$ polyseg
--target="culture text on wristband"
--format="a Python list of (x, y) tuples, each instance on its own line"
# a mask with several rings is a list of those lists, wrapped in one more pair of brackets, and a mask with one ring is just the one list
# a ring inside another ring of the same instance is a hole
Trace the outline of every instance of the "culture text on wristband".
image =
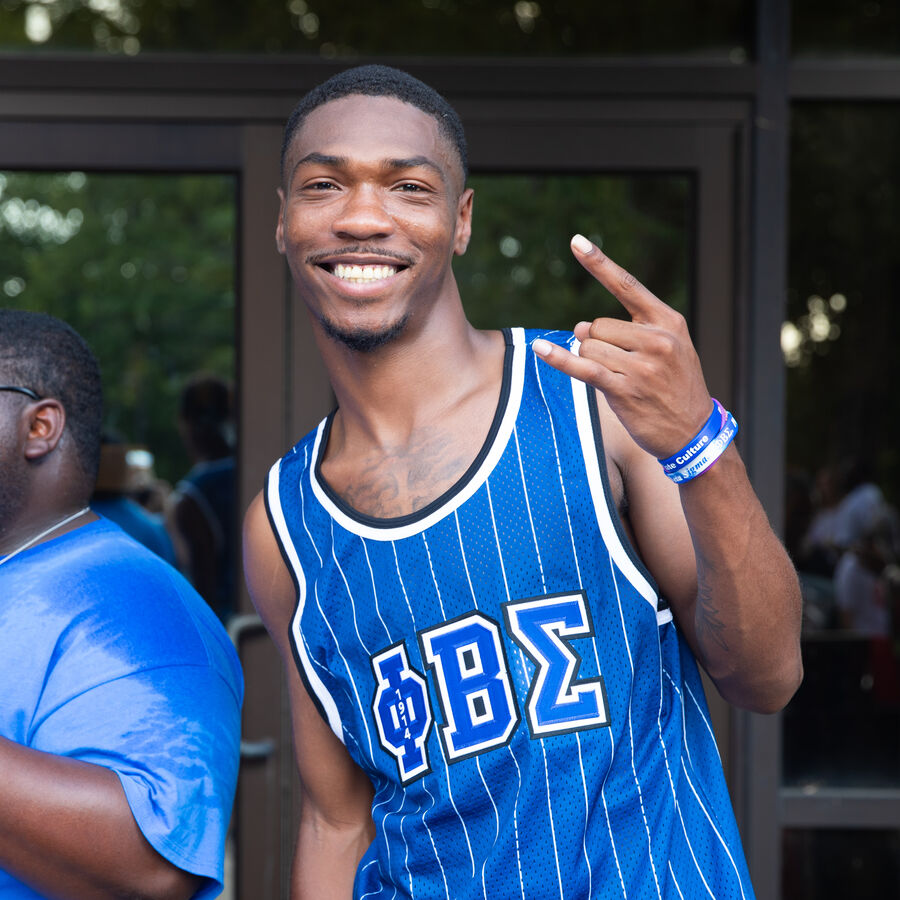
[(725, 414), (725, 422), (719, 433), (712, 439), (701, 453), (693, 458), (690, 462), (673, 472), (667, 474), (670, 479), (677, 484), (683, 483), (695, 478), (710, 468), (721, 456), (737, 434), (738, 424), (730, 412), (723, 410)]
[(713, 398), (713, 410), (700, 432), (684, 447), (676, 453), (667, 458), (659, 460), (666, 474), (670, 475), (688, 464), (706, 449), (709, 444), (721, 431), (725, 423), (726, 412), (718, 400)]

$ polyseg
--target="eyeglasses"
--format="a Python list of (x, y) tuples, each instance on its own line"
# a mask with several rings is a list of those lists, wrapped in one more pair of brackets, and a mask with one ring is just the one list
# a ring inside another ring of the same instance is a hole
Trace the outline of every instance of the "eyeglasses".
[(25, 395), (29, 397), (34, 401), (38, 401), (42, 399), (36, 392), (28, 388), (9, 385), (0, 385), (0, 391), (4, 391), (17, 392)]

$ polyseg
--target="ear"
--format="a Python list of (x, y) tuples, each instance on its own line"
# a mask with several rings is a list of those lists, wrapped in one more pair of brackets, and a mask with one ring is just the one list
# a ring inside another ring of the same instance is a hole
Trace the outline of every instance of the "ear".
[(473, 202), (474, 192), (472, 188), (467, 188), (462, 193), (459, 199), (457, 208), (456, 231), (454, 245), (454, 255), (461, 255), (465, 254), (471, 235)]
[(62, 438), (65, 429), (66, 419), (65, 410), (60, 402), (49, 397), (29, 405), (24, 414), (27, 418), (28, 429), (24, 451), (26, 460), (37, 460), (46, 456), (56, 448)]
[(283, 227), (285, 203), (285, 192), (280, 186), (277, 190), (280, 203), (275, 236), (276, 240), (276, 246), (279, 253), (284, 254), (285, 250), (283, 232)]

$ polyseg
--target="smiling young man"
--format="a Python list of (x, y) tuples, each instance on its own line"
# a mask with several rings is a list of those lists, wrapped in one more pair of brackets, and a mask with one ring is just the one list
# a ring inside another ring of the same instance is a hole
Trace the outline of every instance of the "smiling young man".
[(464, 315), (450, 261), (466, 249), (473, 223), (464, 138), (457, 115), (436, 92), (402, 72), (377, 66), (348, 70), (303, 98), (286, 126), (276, 243), (290, 265), (338, 401), (338, 409), (276, 464), (245, 521), (245, 567), (251, 594), (285, 662), (303, 798), (294, 874), (294, 897), (378, 897), (751, 897), (752, 891), (709, 723), (695, 657), (729, 702), (769, 712), (785, 704), (799, 684), (799, 593), (796, 577), (755, 496), (734, 445), (735, 421), (708, 393), (684, 320), (579, 235), (571, 241), (576, 258), (626, 307), (632, 321), (597, 319), (568, 332), (474, 330)]

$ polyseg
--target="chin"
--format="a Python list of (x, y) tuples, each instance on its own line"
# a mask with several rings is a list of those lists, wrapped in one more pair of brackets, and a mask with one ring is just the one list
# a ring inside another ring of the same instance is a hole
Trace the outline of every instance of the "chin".
[(377, 328), (371, 328), (360, 326), (344, 328), (322, 317), (320, 321), (326, 334), (332, 339), (359, 353), (369, 353), (393, 341), (401, 335), (405, 329), (409, 318), (408, 313), (395, 323)]

